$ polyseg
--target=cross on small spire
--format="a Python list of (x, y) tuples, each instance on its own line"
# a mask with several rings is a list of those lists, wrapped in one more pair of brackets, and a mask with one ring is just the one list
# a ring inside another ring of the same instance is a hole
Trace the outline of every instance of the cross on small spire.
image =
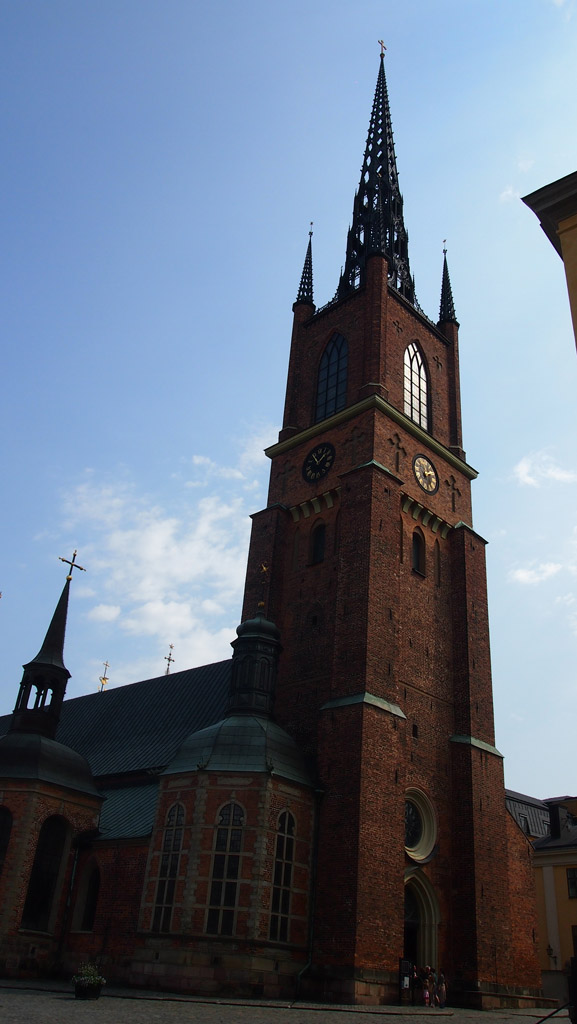
[(99, 691), (103, 692), (109, 680), (107, 673), (109, 668), (109, 664), (107, 660), (103, 664), (104, 670), (103, 675), (99, 677), (99, 682), (100, 684)]
[(447, 254), (446, 241), (448, 240), (444, 239), (443, 242), (443, 254), (445, 255)]
[(70, 570), (67, 576), (67, 580), (72, 580), (72, 575), (73, 569), (76, 568), (82, 571), (86, 571), (86, 569), (78, 564), (76, 561), (77, 550), (75, 549), (73, 553), (72, 560), (66, 559), (59, 555), (59, 559), (70, 566)]
[(170, 674), (170, 665), (176, 660), (172, 656), (172, 650), (174, 649), (174, 645), (171, 643), (169, 646), (169, 655), (164, 658), (167, 662), (166, 675)]
[(309, 238), (312, 238), (313, 232), (313, 221), (311, 221), (310, 224), (309, 234)]
[(384, 53), (386, 49), (386, 47), (383, 40), (378, 40), (378, 42), (381, 48), (381, 57), (384, 57)]

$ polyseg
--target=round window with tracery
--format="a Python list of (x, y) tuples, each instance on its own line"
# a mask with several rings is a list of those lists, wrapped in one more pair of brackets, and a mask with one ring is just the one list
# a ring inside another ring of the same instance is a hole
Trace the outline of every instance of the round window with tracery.
[(426, 861), (433, 852), (437, 839), (437, 826), (435, 813), (432, 805), (426, 796), (419, 790), (412, 788), (407, 790), (405, 802), (405, 850), (409, 857), (416, 861)]

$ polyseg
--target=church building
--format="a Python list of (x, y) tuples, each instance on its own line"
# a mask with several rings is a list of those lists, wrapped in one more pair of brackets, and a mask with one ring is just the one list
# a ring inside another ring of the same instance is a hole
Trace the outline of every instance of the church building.
[(320, 309), (314, 304), (311, 238), (297, 294), (282, 429), (266, 452), (272, 463), (267, 506), (254, 514), (243, 610), (231, 660), (65, 701), (64, 638), (72, 568), (39, 654), (26, 664), (14, 712), (0, 721), (0, 969), (5, 978), (74, 972), (80, 960), (93, 959), (110, 982), (198, 993), (375, 1004), (399, 1001), (407, 963), (444, 971), (453, 1003), (481, 1008), (535, 1005), (540, 987), (530, 841), (506, 809), (502, 757), (494, 737), (484, 542), (472, 525), (471, 482), (478, 474), (467, 462), (461, 432), (458, 326), (445, 253), (437, 323), (425, 316), (414, 295), (382, 54), (360, 180), (355, 197), (343, 268), (334, 298)]

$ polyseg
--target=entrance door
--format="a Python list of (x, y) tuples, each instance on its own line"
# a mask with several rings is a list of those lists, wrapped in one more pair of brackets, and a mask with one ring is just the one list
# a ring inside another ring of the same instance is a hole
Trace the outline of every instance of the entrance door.
[(419, 935), (420, 921), (420, 908), (414, 891), (411, 885), (405, 885), (405, 892), (404, 940), (404, 958), (410, 961), (414, 964), (418, 964)]

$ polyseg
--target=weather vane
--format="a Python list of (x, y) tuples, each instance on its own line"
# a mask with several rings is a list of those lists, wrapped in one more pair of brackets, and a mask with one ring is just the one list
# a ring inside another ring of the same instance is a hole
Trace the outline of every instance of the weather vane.
[(171, 643), (169, 646), (169, 655), (164, 658), (167, 662), (166, 675), (170, 674), (170, 665), (176, 660), (172, 656), (172, 650), (174, 649), (174, 645)]
[(59, 555), (59, 559), (70, 566), (70, 570), (67, 576), (67, 580), (72, 580), (72, 573), (74, 568), (78, 569), (82, 571), (86, 571), (86, 569), (78, 564), (76, 561), (77, 550), (75, 549), (73, 553), (72, 560), (66, 559)]
[(104, 670), (103, 675), (99, 677), (99, 681), (100, 685), (99, 688), (100, 692), (103, 692), (109, 680), (107, 673), (109, 666), (108, 660), (103, 663)]

